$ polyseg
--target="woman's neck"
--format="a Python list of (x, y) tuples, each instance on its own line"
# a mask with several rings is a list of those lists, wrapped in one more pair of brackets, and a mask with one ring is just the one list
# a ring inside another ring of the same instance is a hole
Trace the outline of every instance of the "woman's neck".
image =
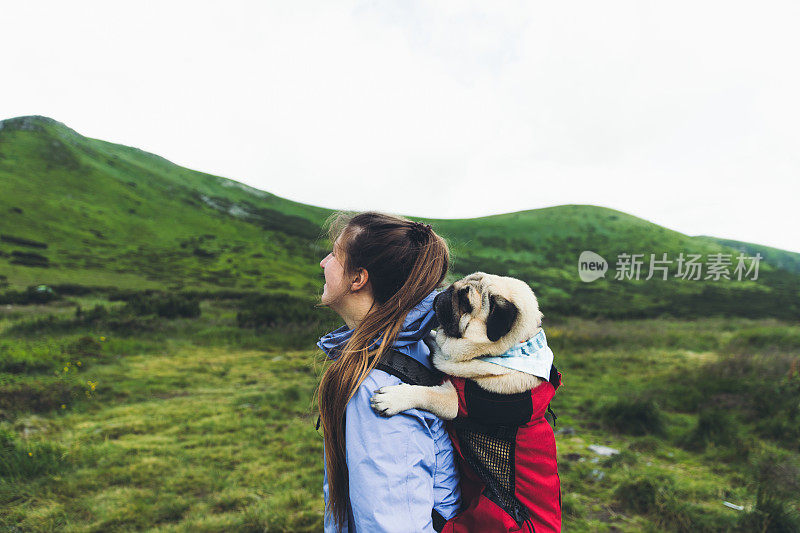
[(349, 329), (354, 329), (361, 323), (372, 308), (374, 304), (374, 299), (371, 294), (365, 294), (362, 296), (358, 294), (348, 302), (349, 305), (340, 314), (344, 320)]

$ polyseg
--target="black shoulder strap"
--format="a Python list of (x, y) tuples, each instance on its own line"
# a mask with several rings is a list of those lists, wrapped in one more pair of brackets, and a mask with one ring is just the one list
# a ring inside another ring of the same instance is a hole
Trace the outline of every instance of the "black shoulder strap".
[[(435, 368), (429, 369), (414, 358), (396, 350), (390, 349), (385, 352), (375, 367), (399, 378), (405, 383), (414, 385), (431, 386), (438, 385), (441, 381), (442, 373)], [(446, 521), (438, 511), (432, 509), (431, 516), (434, 529), (437, 533), (443, 530)]]
[[(433, 386), (440, 384), (442, 376), (441, 372), (435, 369), (429, 369), (415, 359), (403, 353), (393, 349), (389, 349), (383, 354), (380, 361), (374, 367), (397, 377), (405, 383), (414, 385)], [(319, 430), (321, 421), (319, 415), (314, 429)]]
[(553, 363), (551, 366), (549, 377), (549, 381), (556, 390), (561, 385), (561, 377), (559, 372)]
[(432, 511), (432, 520), (434, 529), (437, 533), (441, 532), (444, 528), (446, 521), (442, 515), (434, 509)]
[(435, 369), (429, 369), (424, 365), (415, 359), (403, 353), (393, 349), (385, 351), (375, 367), (397, 377), (406, 383), (414, 385), (431, 386), (438, 385), (441, 381), (442, 373)]
[[(557, 390), (561, 383), (561, 376), (557, 369), (553, 364), (551, 366), (549, 381), (553, 387)], [(547, 411), (545, 418), (554, 430), (555, 428), (556, 421), (558, 417), (555, 412), (551, 409), (550, 404), (548, 404)]]

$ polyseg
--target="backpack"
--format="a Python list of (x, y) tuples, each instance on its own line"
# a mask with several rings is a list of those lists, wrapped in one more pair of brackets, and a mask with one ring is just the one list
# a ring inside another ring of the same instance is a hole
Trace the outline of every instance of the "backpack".
[(471, 533), (476, 531), (558, 533), (561, 529), (561, 495), (556, 456), (556, 446), (553, 429), (545, 418), (550, 402), (561, 382), (561, 374), (551, 365), (550, 379), (528, 391), (514, 394), (499, 394), (484, 390), (471, 380), (455, 377), (450, 377), (459, 397), (459, 414), (448, 426), (461, 471), (462, 511), (446, 523), (444, 533)]

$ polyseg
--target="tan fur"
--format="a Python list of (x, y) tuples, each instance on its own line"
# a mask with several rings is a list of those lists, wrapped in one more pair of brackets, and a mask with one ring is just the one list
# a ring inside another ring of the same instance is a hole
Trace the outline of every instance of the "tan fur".
[[(450, 337), (441, 329), (437, 330), (435, 339), (427, 338), (426, 343), (431, 350), (431, 361), (436, 368), (449, 375), (472, 379), (482, 388), (493, 393), (512, 394), (527, 391), (541, 384), (543, 380), (532, 375), (478, 359), (481, 355), (500, 355), (516, 344), (528, 340), (540, 331), (543, 314), (539, 310), (537, 298), (532, 290), (523, 280), (477, 272), (453, 283), (453, 295), (465, 287), (470, 288), (468, 296), (473, 311), (461, 313), (457, 321), (461, 338)], [(390, 416), (412, 408), (427, 410), (446, 420), (455, 418), (458, 410), (458, 398), (455, 388), (448, 381), (437, 387), (425, 387), (405, 384), (383, 387), (372, 397), (372, 406), (379, 414)], [(491, 294), (502, 296), (517, 307), (518, 315), (510, 331), (495, 342), (488, 339), (486, 324), (489, 313), (489, 298)]]

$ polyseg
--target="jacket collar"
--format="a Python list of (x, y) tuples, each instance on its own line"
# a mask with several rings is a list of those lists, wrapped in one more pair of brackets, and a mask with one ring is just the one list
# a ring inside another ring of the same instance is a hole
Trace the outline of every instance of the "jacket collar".
[[(421, 339), (438, 325), (433, 308), (433, 301), (435, 297), (442, 290), (436, 289), (430, 293), (418, 304), (410, 310), (404, 320), (403, 326), (392, 346), (392, 348), (413, 358), (430, 369), (433, 368), (429, 358), (430, 350)], [(322, 336), (316, 344), (321, 349), (332, 359), (336, 359), (355, 330), (349, 328), (345, 324)], [(378, 336), (369, 347), (374, 348), (380, 346), (381, 340)]]

